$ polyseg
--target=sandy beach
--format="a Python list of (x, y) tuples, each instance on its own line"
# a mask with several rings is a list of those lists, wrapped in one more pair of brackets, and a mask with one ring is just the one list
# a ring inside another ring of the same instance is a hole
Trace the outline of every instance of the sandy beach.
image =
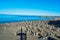
[(42, 40), (40, 39), (45, 40), (47, 40), (48, 37), (51, 37), (57, 40), (59, 40), (60, 38), (58, 38), (54, 35), (60, 36), (60, 28), (56, 27), (53, 26), (55, 25), (51, 25), (47, 24), (50, 22), (46, 20), (47, 21), (30, 21), (26, 22), (28, 21), (24, 22), (18, 22), (10, 23), (0, 24), (0, 40), (20, 40), (20, 36), (17, 36), (18, 32), (19, 34), (22, 26), (23, 31), (26, 32), (27, 36), (27, 40), (40, 40), (38, 39)]

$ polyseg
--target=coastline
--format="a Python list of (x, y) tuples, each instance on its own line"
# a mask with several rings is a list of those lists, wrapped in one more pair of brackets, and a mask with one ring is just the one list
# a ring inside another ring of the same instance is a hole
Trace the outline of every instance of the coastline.
[[(55, 39), (59, 40), (59, 38), (58, 38), (54, 35), (60, 36), (60, 32), (58, 27), (54, 27), (54, 25), (49, 25), (49, 23), (48, 25), (49, 21), (53, 21), (55, 20), (42, 20), (44, 21), (40, 20), (34, 20), (36, 21), (32, 20), (34, 21), (30, 21), (18, 22), (14, 22), (2, 24), (0, 24), (0, 29), (1, 27), (0, 32), (0, 36), (1, 34), (0, 39), (6, 38), (6, 40), (11, 38), (11, 40), (16, 40), (20, 38), (17, 36), (17, 33), (21, 32), (19, 31), (21, 28), (22, 27), (25, 33), (26, 30), (27, 34), (27, 40), (36, 40), (33, 38), (37, 38), (35, 39), (38, 40), (38, 37), (44, 38), (48, 37), (46, 38), (51, 37)], [(38, 35), (39, 33), (40, 35), (41, 36)], [(56, 21), (57, 21), (57, 20), (56, 19)], [(32, 32), (33, 32), (33, 33), (32, 34)], [(44, 37), (41, 37), (42, 36)], [(55, 37), (53, 37), (53, 36), (54, 36)], [(30, 39), (31, 38), (33, 39)]]

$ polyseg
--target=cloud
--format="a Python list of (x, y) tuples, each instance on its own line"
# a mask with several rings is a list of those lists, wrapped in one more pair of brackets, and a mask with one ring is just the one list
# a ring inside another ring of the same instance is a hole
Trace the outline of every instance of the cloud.
[(19, 15), (29, 15), (42, 16), (60, 16), (60, 13), (53, 12), (41, 10), (37, 10), (29, 9), (2, 9), (1, 11), (0, 9), (0, 14), (6, 14)]

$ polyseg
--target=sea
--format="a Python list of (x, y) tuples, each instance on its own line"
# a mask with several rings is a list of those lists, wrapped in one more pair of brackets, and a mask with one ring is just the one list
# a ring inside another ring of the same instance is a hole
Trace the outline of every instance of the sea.
[(28, 21), (41, 20), (51, 20), (53, 18), (45, 17), (37, 16), (33, 16), (29, 15), (31, 16), (27, 15), (12, 15), (4, 14), (0, 14), (0, 24), (3, 23), (5, 23), (16, 22)]

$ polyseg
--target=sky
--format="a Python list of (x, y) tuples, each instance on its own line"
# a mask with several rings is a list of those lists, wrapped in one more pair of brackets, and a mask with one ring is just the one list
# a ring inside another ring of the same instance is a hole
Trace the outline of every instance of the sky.
[(7, 14), (20, 15), (35, 15), (40, 16), (38, 15), (43, 16), (60, 16), (60, 0), (0, 0), (0, 14)]

